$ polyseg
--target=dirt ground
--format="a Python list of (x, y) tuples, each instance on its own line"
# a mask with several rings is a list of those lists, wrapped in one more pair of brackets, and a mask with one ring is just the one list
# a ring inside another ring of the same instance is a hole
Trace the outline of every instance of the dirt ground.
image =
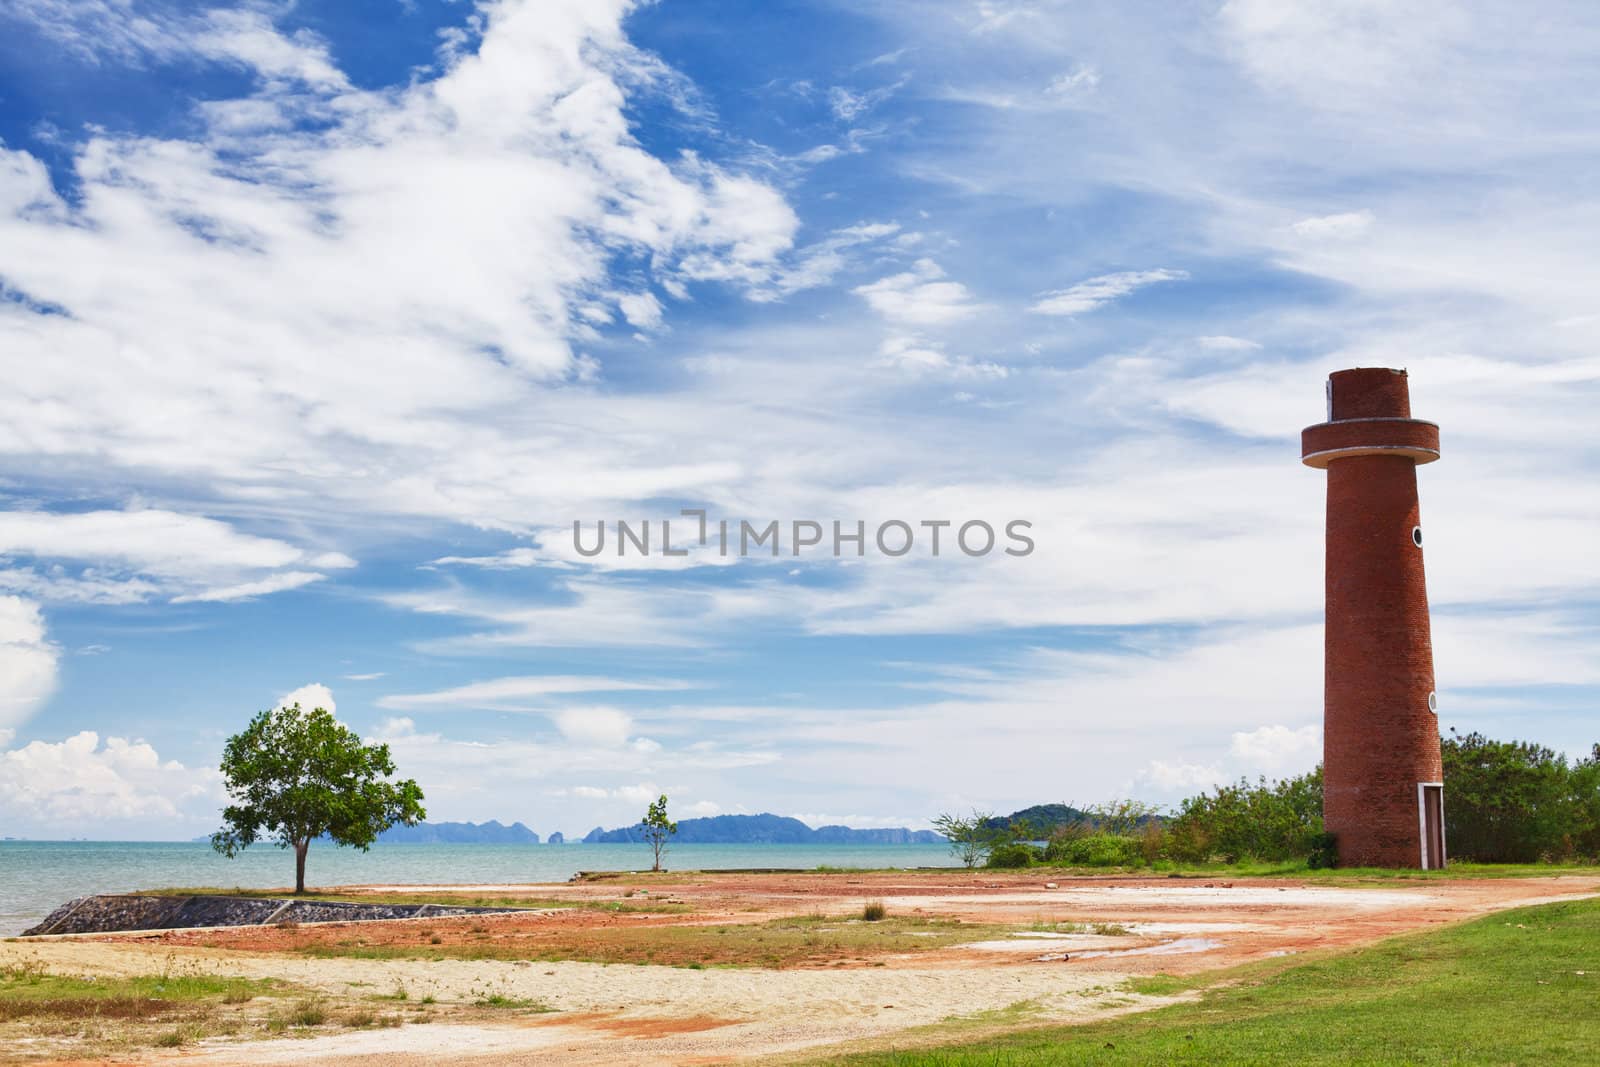
[[(521, 915), (31, 939), (0, 943), (0, 966), (26, 961), (64, 975), (109, 976), (173, 972), (280, 979), (344, 1005), (404, 990), (414, 1013), (403, 1027), (375, 1030), (316, 1028), (275, 1040), (209, 1038), (182, 1049), (136, 1051), (113, 1062), (380, 1064), (706, 1064), (819, 1052), (824, 1046), (907, 1044), (1023, 1022), (1096, 1018), (1168, 1002), (1126, 991), (1130, 976), (1199, 973), (1257, 959), (1349, 946), (1511, 907), (1600, 894), (1600, 876), (1309, 883), (1282, 879), (1064, 878), (1029, 872), (920, 872), (895, 873), (631, 876), (563, 885), (346, 887), (348, 893), (458, 893), (578, 904)], [(868, 900), (881, 900), (900, 929), (868, 928), (857, 917)], [(819, 933), (788, 931), (776, 956), (767, 932), (789, 919), (811, 923)], [(766, 945), (747, 961), (736, 946)]]

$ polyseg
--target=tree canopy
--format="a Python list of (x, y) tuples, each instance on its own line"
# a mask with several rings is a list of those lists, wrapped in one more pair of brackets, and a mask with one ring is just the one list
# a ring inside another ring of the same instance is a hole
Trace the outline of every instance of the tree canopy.
[(381, 832), (395, 824), (414, 825), (425, 817), (422, 791), (414, 780), (389, 781), (395, 770), (387, 744), (363, 745), (360, 737), (323, 708), (304, 711), (296, 704), (258, 713), (244, 730), (227, 740), (221, 764), (226, 789), (234, 802), (223, 810), (224, 827), (212, 836), (212, 847), (230, 857), (259, 840), (270, 839), (279, 847), (296, 850), (296, 893), (305, 892), (305, 856), (311, 840), (325, 835), (337, 844), (367, 850)]
[(669, 818), (667, 809), (668, 799), (663, 793), (657, 801), (649, 805), (646, 815), (641, 822), (646, 840), (652, 847), (654, 863), (652, 870), (660, 871), (662, 858), (666, 850), (668, 839), (678, 831), (677, 823)]

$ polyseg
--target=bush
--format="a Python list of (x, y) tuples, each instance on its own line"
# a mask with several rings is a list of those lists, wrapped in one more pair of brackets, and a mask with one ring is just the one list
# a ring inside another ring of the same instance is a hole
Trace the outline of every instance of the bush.
[(1247, 859), (1275, 861), (1309, 857), (1322, 830), (1322, 772), (1320, 768), (1309, 774), (1277, 781), (1260, 778), (1254, 786), (1245, 779), (1183, 801), (1175, 818), (1168, 823), (1167, 853), (1176, 860), (1192, 862), (1220, 861), (1232, 864)]
[(1049, 862), (1067, 866), (1140, 866), (1145, 863), (1143, 835), (1137, 836), (1092, 832), (1085, 834), (1074, 834), (1053, 838), (1046, 850), (1045, 859)]
[(1307, 866), (1311, 869), (1330, 869), (1336, 867), (1338, 858), (1336, 835), (1325, 831), (1312, 836), (1312, 849), (1307, 859)]
[(1590, 759), (1570, 765), (1565, 757), (1544, 746), (1531, 743), (1493, 741), (1476, 732), (1462, 736), (1453, 732), (1442, 744), (1445, 787), (1447, 849), (1450, 857), (1485, 862), (1528, 862), (1600, 853), (1600, 745)]
[(861, 917), (863, 921), (874, 922), (883, 920), (886, 916), (886, 906), (882, 900), (871, 900), (864, 905)]
[(1036, 847), (1022, 842), (1008, 842), (995, 845), (990, 849), (986, 865), (990, 868), (1001, 868), (1012, 869), (1032, 866), (1038, 860), (1040, 853)]

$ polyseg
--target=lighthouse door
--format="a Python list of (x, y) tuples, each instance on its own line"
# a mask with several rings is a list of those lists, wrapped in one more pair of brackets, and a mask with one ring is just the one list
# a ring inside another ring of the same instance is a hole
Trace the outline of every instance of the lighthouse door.
[(1442, 795), (1442, 783), (1419, 783), (1420, 820), (1422, 836), (1421, 853), (1423, 869), (1442, 869), (1445, 865), (1445, 852)]

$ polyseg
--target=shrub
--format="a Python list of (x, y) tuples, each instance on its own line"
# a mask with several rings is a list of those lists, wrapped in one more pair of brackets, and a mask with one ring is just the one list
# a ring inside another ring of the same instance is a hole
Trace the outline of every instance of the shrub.
[(1092, 832), (1091, 833), (1053, 838), (1044, 855), (1048, 862), (1069, 866), (1138, 866), (1144, 863), (1144, 837)]
[(1307, 866), (1312, 869), (1330, 869), (1336, 867), (1338, 858), (1336, 835), (1325, 831), (1313, 835), (1311, 841), (1312, 847), (1307, 860)]
[(1021, 842), (1008, 842), (996, 845), (990, 850), (986, 864), (988, 868), (1016, 869), (1033, 865), (1039, 857), (1039, 850), (1034, 846)]
[(1177, 815), (1168, 823), (1168, 855), (1177, 860), (1195, 862), (1218, 860), (1232, 864), (1248, 858), (1264, 860), (1302, 859), (1311, 853), (1317, 836), (1322, 833), (1322, 773), (1320, 768), (1309, 774), (1271, 782), (1261, 777), (1254, 786), (1246, 779), (1182, 801)]
[(872, 922), (880, 921), (886, 917), (886, 906), (882, 900), (873, 900), (865, 903), (861, 917), (863, 921)]

